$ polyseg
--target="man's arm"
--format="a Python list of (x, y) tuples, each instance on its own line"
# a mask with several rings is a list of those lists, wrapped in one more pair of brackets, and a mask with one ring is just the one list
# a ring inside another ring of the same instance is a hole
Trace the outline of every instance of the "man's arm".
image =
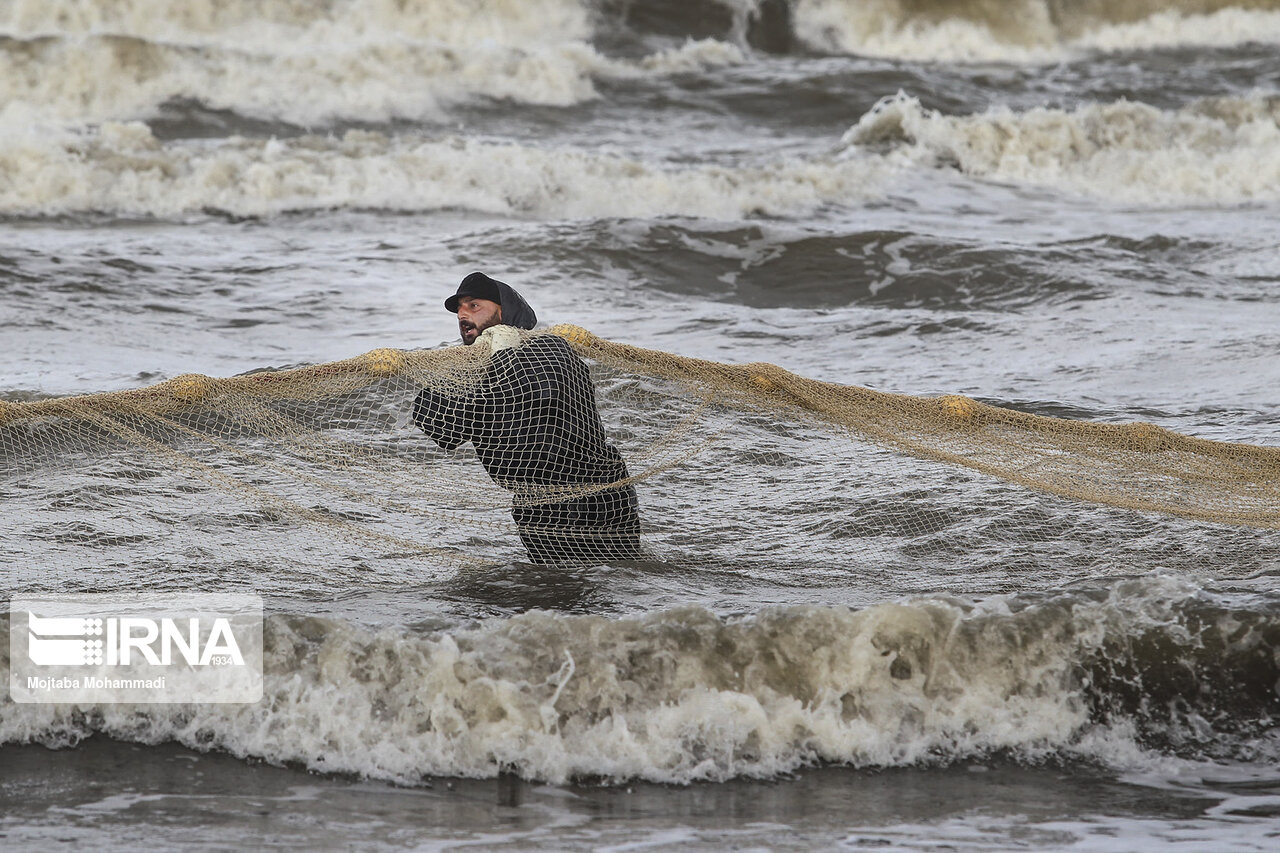
[(418, 394), (413, 404), (412, 417), (415, 424), (444, 450), (453, 450), (471, 438), (471, 422), (470, 407), (465, 399), (451, 396), (423, 388)]
[(513, 349), (521, 340), (518, 330), (505, 326), (496, 326), (485, 330), (476, 343), (489, 347), (494, 360), (488, 370), (486, 378), (471, 394), (456, 396), (423, 388), (415, 399), (412, 411), (412, 420), (444, 450), (453, 450), (467, 441), (474, 441), (478, 426), (477, 417), (490, 421), (495, 420), (495, 413), (503, 410), (500, 404), (515, 394), (509, 370), (499, 370), (496, 378), (494, 372), (499, 363), (506, 363)]

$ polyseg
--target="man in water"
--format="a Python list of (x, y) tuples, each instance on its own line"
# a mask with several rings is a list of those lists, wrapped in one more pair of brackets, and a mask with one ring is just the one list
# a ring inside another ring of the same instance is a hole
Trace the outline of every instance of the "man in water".
[(425, 389), (419, 392), (413, 407), (413, 421), (441, 447), (449, 451), (470, 440), (483, 467), (495, 483), (513, 492), (513, 517), (532, 562), (601, 562), (639, 557), (638, 500), (633, 485), (610, 486), (630, 476), (618, 450), (606, 440), (587, 366), (559, 336), (547, 334), (522, 339), (518, 329), (532, 330), (537, 321), (534, 311), (513, 288), (478, 271), (466, 276), (444, 307), (456, 314), (463, 343), (469, 346), (481, 340), (490, 346), (491, 356), (484, 375), (473, 388), (454, 394)]

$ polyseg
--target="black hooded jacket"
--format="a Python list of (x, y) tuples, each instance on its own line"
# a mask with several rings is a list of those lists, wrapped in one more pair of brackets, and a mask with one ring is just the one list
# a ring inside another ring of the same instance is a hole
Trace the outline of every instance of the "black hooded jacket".
[(506, 283), (490, 279), (496, 285), (500, 298), (501, 315), (503, 324), (531, 331), (537, 324), (537, 318), (534, 311), (517, 291)]
[(539, 335), (494, 354), (482, 380), (470, 392), (455, 396), (427, 389), (418, 393), (413, 410), (413, 421), (441, 447), (449, 451), (470, 440), (482, 465), (496, 483), (517, 493), (522, 487), (612, 483), (629, 476), (618, 449), (608, 444), (596, 406), (594, 391), (587, 367), (558, 335)]

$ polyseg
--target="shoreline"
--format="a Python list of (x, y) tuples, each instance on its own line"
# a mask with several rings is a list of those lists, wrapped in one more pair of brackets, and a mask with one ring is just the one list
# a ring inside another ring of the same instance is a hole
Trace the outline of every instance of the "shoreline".
[(948, 841), (992, 849), (1071, 845), (1098, 835), (1114, 839), (1118, 826), (1139, 823), (1155, 838), (1180, 827), (1238, 834), (1254, 822), (1221, 812), (1221, 801), (1203, 789), (1176, 791), (1127, 783), (1100, 769), (1082, 766), (1025, 767), (1002, 763), (876, 770), (832, 766), (809, 768), (784, 779), (697, 783), (684, 787), (646, 783), (558, 786), (527, 782), (507, 774), (494, 779), (433, 779), (419, 788), (271, 766), (218, 753), (204, 754), (172, 744), (150, 746), (92, 738), (71, 749), (51, 750), (38, 745), (0, 746), (0, 835), (8, 845), (31, 847), (68, 840), (97, 849), (130, 849), (141, 843), (162, 849), (204, 850), (253, 847), (286, 850), (345, 849), (595, 849), (621, 843), (655, 849), (713, 849), (757, 845), (772, 849), (814, 849), (838, 845), (930, 849)]

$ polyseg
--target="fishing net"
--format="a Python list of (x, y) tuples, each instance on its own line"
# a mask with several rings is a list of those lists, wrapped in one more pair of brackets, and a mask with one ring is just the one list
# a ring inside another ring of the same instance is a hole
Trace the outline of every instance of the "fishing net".
[(1239, 564), (1257, 555), (1266, 532), (1280, 529), (1280, 449), (1193, 438), (1145, 423), (1111, 424), (1052, 418), (984, 404), (962, 396), (916, 397), (806, 379), (769, 364), (729, 365), (611, 342), (572, 325), (539, 332), (496, 329), (473, 346), (417, 351), (379, 349), (346, 361), (218, 379), (190, 374), (138, 390), (0, 403), (0, 546), (25, 586), (95, 587), (97, 571), (186, 565), (196, 587), (213, 567), (220, 582), (276, 565), (283, 572), (375, 571), (391, 562), (424, 565), (513, 562), (597, 564), (631, 560), (817, 562), (974, 564), (1043, 558), (1099, 561), (1136, 548), (1157, 561), (1178, 552), (1200, 561)]

